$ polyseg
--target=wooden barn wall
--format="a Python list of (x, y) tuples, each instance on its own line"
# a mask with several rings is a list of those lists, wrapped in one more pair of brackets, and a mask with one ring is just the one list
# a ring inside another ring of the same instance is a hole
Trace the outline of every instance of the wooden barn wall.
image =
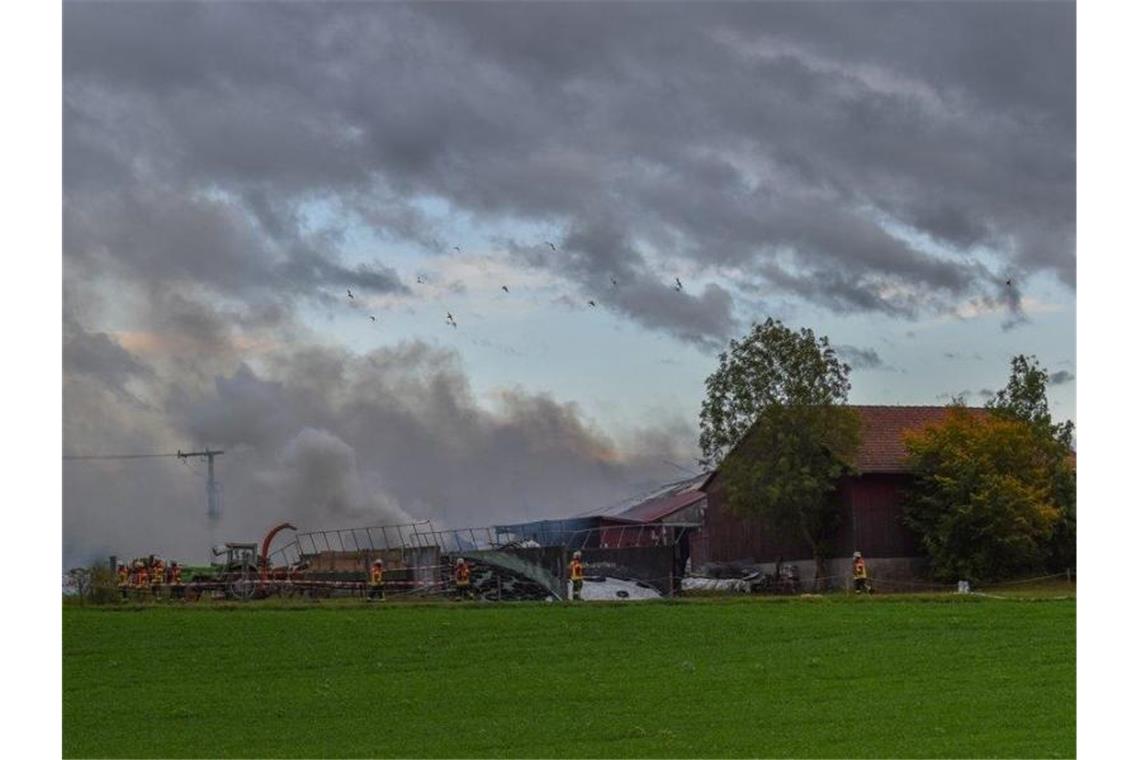
[[(849, 556), (856, 548), (868, 557), (906, 557), (919, 555), (917, 540), (902, 524), (902, 491), (907, 479), (905, 475), (875, 474), (841, 479), (837, 495), (841, 503), (841, 522), (834, 540), (834, 557)], [(811, 559), (811, 547), (805, 539), (778, 534), (758, 519), (740, 519), (728, 511), (722, 482), (715, 478), (709, 485), (705, 527), (693, 548), (693, 566), (698, 567), (708, 562), (746, 562), (755, 563)]]
[(844, 507), (843, 520), (835, 543), (847, 557), (857, 549), (867, 557), (904, 557), (919, 556), (920, 548), (916, 537), (902, 522), (903, 493), (908, 479), (905, 475), (872, 474), (845, 480), (840, 487), (840, 497)]

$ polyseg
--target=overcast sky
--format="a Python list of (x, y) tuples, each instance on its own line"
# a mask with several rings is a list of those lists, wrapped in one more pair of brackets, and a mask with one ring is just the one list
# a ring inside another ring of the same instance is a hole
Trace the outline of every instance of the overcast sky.
[(829, 335), (851, 365), (855, 403), (942, 404), (958, 393), (978, 405), (1005, 382), (1012, 354), (1035, 353), (1050, 372), (1055, 415), (1075, 420), (1075, 11), (1070, 3), (452, 4), (66, 3), (64, 10), (64, 454), (148, 453), (217, 445), (225, 518), (210, 532), (200, 467), (171, 460), (64, 464), (64, 560), (155, 551), (200, 561), (212, 540), (255, 540), (276, 518), (319, 529), (426, 517), (451, 527), (572, 514), (607, 504), (692, 468), (703, 383), (724, 344), (769, 315)]

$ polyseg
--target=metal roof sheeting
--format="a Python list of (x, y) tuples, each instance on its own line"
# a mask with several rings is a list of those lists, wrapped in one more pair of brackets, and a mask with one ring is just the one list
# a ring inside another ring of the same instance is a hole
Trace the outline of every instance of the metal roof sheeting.
[(695, 504), (703, 499), (705, 495), (702, 489), (713, 473), (703, 473), (701, 475), (667, 484), (649, 493), (629, 499), (594, 513), (608, 519), (635, 522), (651, 522), (660, 520), (672, 514)]

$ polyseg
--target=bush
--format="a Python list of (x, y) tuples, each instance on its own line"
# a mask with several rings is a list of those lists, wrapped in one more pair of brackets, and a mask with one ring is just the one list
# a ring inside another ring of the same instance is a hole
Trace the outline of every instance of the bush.
[(79, 597), (82, 602), (97, 604), (110, 604), (117, 603), (121, 597), (117, 584), (116, 574), (105, 564), (100, 563), (76, 572)]

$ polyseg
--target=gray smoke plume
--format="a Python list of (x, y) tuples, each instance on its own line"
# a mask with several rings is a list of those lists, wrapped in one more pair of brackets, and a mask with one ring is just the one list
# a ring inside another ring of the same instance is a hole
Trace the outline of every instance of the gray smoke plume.
[[(460, 528), (517, 520), (558, 517), (601, 506), (674, 476), (662, 459), (691, 460), (693, 433), (687, 422), (672, 418), (636, 431), (617, 431), (620, 443), (585, 419), (575, 405), (515, 388), (500, 391), (489, 404), (475, 398), (456, 354), (413, 341), (359, 355), (314, 344), (265, 358), (260, 369), (240, 360), (201, 383), (195, 375), (170, 374), (132, 354), (130, 361), (146, 368), (139, 393), (160, 399), (161, 412), (115, 391), (118, 375), (94, 377), (85, 371), (65, 374), (65, 453), (173, 451), (206, 444), (226, 450), (216, 463), (223, 490), (223, 518), (213, 534), (205, 517), (204, 462), (163, 459), (119, 462), (69, 462), (64, 465), (64, 558), (73, 563), (114, 552), (123, 555), (156, 551), (188, 559), (202, 559), (206, 547), (221, 540), (257, 540), (275, 521), (288, 520), (303, 529), (325, 529), (431, 519), (438, 526)], [(112, 356), (126, 350), (113, 341), (83, 338)]]

